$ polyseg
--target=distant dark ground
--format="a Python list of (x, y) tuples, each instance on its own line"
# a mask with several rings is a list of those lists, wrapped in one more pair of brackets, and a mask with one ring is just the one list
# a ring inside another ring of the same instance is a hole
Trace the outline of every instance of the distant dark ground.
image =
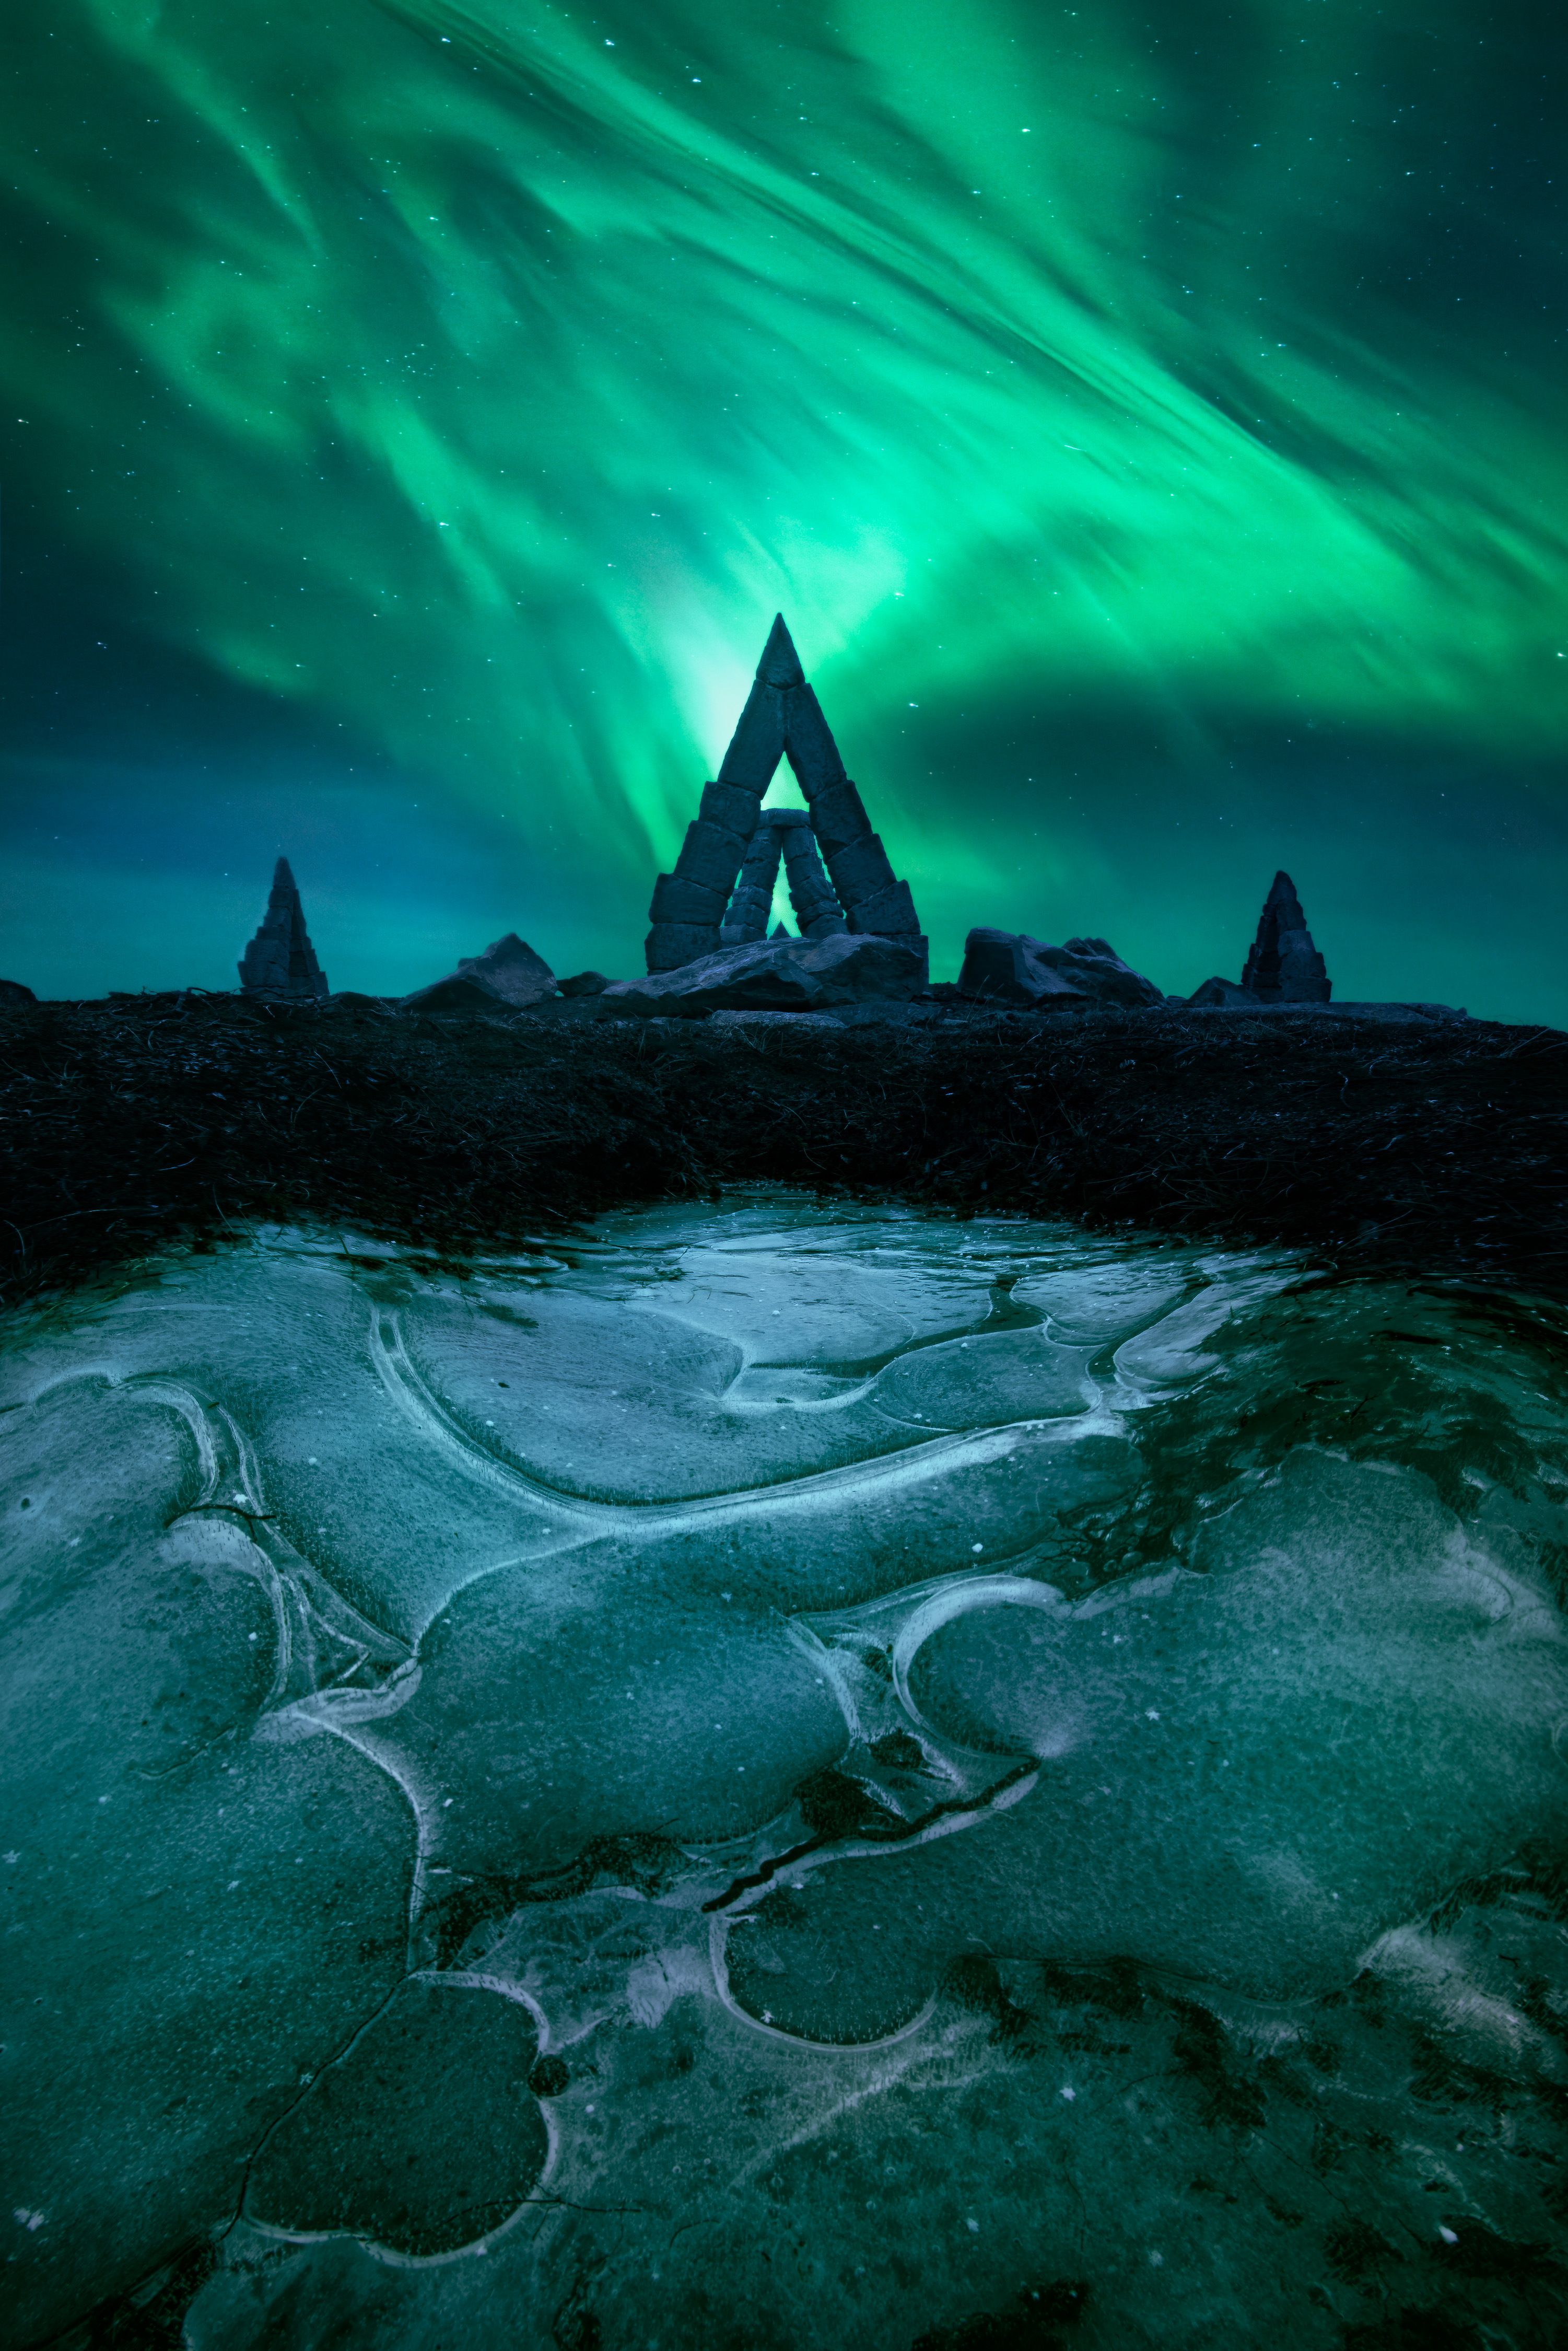
[(0, 1225), (0, 1296), (7, 1305), (112, 1270), (179, 1237), (205, 1247), (259, 1220), (312, 1218), (445, 1258), (551, 1235), (614, 1206), (662, 1198), (705, 1198), (727, 1185), (779, 1181), (957, 1214), (1015, 1212), (1306, 1249), (1326, 1270), (1396, 1272), (1568, 1299), (1568, 1033), (1457, 1019), (1168, 1011), (1020, 1016), (934, 1004), (864, 1023), (601, 1020), (591, 1004), (530, 1015), (423, 1017), (354, 998), (299, 1011), (194, 992), (0, 1010), (0, 1113), (7, 1158)]

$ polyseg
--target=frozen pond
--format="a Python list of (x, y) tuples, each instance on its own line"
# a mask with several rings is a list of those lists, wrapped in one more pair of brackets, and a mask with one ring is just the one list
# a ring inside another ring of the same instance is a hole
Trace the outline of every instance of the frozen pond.
[(961, 1225), (774, 1195), (608, 1219), (589, 1244), (460, 1268), (299, 1231), (176, 1261), (124, 1291), (13, 1322), (0, 1366), (4, 1466), (5, 2217), (11, 2340), (42, 2343), (99, 2310), (93, 2342), (519, 2351), (904, 2351), (989, 2345), (1545, 2345), (1563, 2339), (1568, 2115), (1568, 1405), (1546, 1330), (1401, 1285), (1301, 1289), (1294, 1264), (1005, 1220)]

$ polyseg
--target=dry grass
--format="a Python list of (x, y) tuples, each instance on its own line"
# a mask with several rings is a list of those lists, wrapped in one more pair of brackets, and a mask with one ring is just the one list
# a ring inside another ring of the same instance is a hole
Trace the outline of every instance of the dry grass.
[(1169, 1233), (1301, 1245), (1345, 1272), (1387, 1268), (1568, 1296), (1568, 1034), (1478, 1023), (1129, 1012), (1061, 1020), (942, 1009), (936, 1025), (799, 1026), (410, 1016), (365, 1001), (291, 1012), (193, 992), (177, 997), (41, 1005), (0, 1013), (0, 1099), (10, 1174), (0, 1231), (0, 1267), (6, 1302), (71, 1285), (183, 1235), (204, 1246), (257, 1219), (312, 1217), (446, 1254), (558, 1231), (612, 1206), (765, 1180), (903, 1200), (956, 1214), (1003, 1210), (1137, 1225)]

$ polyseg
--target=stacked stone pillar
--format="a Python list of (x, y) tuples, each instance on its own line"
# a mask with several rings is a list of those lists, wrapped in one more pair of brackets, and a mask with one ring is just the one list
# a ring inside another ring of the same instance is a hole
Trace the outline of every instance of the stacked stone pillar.
[(1263, 908), (1258, 932), (1243, 972), (1241, 986), (1264, 1001), (1330, 1002), (1333, 992), (1324, 960), (1315, 947), (1291, 880), (1283, 871), (1277, 872)]
[(791, 904), (802, 937), (818, 938), (841, 933), (846, 927), (844, 915), (821, 863), (808, 810), (764, 808), (746, 853), (737, 884), (720, 929), (722, 946), (749, 944), (765, 937), (782, 854)]
[[(670, 970), (721, 948), (721, 929), (750, 928), (765, 852), (759, 843), (755, 874), (745, 878), (732, 921), (729, 905), (761, 821), (761, 800), (782, 755), (788, 758), (807, 802), (808, 818), (849, 931), (922, 943), (908, 885), (897, 881), (841, 759), (780, 614), (776, 617), (747, 701), (716, 780), (705, 786), (697, 819), (689, 828), (673, 874), (658, 876), (645, 951), (649, 972)], [(792, 825), (785, 824), (783, 846), (796, 912), (806, 935), (824, 935), (833, 909), (806, 841), (790, 848)], [(768, 897), (777, 871), (777, 853), (768, 879)], [(816, 910), (807, 918), (801, 903)]]
[(722, 946), (750, 944), (766, 936), (782, 849), (782, 837), (779, 829), (759, 817), (743, 860), (738, 881), (721, 924), (720, 937)]
[(277, 858), (267, 913), (237, 967), (243, 992), (276, 998), (317, 1000), (329, 996), (329, 986), (308, 935), (299, 893), (287, 859)]
[(824, 869), (809, 811), (776, 810), (764, 812), (765, 822), (769, 815), (780, 839), (791, 905), (802, 937), (820, 938), (841, 933), (847, 928), (846, 916)]

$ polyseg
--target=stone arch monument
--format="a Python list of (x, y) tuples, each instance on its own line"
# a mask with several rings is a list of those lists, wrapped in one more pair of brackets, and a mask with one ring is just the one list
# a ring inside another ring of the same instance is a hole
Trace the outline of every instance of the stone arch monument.
[[(780, 613), (775, 617), (751, 689), (716, 780), (705, 784), (697, 817), (689, 827), (673, 874), (659, 875), (653, 897), (645, 951), (649, 973), (674, 970), (711, 953), (764, 937), (781, 856), (802, 936), (821, 938), (839, 930), (897, 939), (924, 953), (926, 948), (907, 884), (898, 880), (842, 762)], [(807, 802), (806, 810), (762, 810), (761, 802), (781, 758), (787, 758)]]

